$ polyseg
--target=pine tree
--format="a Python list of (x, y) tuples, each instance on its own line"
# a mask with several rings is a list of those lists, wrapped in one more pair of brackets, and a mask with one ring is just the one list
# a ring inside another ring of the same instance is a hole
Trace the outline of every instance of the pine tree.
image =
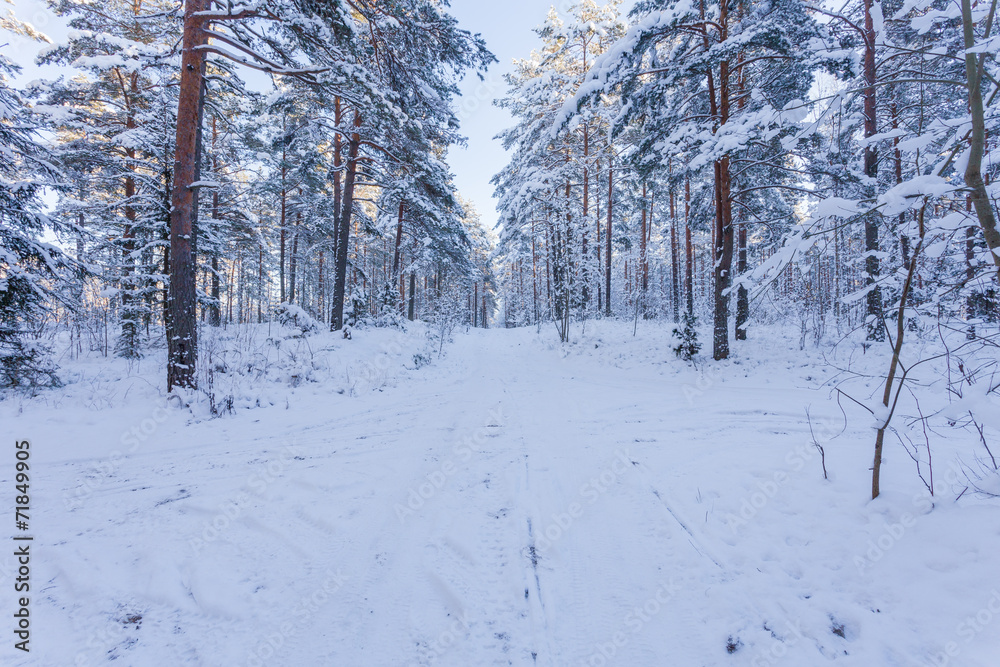
[(697, 336), (697, 318), (692, 312), (685, 312), (682, 317), (682, 328), (674, 328), (672, 334), (678, 342), (674, 349), (675, 355), (680, 359), (686, 361), (690, 361), (696, 357), (700, 352), (701, 346)]
[[(43, 188), (62, 188), (62, 177), (50, 154), (38, 144), (37, 137), (40, 121), (11, 86), (11, 78), (20, 69), (0, 53), (0, 387), (34, 387), (58, 384), (59, 380), (46, 348), (32, 333), (34, 326), (44, 319), (52, 307), (55, 286), (64, 278), (67, 260), (58, 248), (40, 240), (45, 230), (64, 231), (56, 220), (44, 214), (40, 195)], [(0, 28), (24, 32), (26, 28), (9, 17), (4, 19)]]

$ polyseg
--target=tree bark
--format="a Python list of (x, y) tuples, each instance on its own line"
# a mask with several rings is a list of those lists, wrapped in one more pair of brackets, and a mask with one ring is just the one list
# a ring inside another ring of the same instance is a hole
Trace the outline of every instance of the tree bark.
[[(138, 318), (134, 308), (135, 294), (135, 227), (137, 215), (133, 202), (136, 192), (134, 173), (136, 152), (134, 148), (128, 147), (126, 151), (127, 162), (126, 167), (127, 173), (124, 186), (126, 203), (124, 212), (126, 220), (123, 232), (122, 247), (123, 274), (121, 284), (121, 339), (118, 346), (118, 355), (128, 358), (139, 357)], [(134, 113), (134, 105), (138, 90), (138, 74), (134, 71), (130, 76), (130, 83), (125, 101), (128, 112), (126, 127), (130, 131), (136, 129), (137, 125)]]
[(997, 279), (1000, 280), (1000, 231), (998, 231), (996, 215), (988, 194), (982, 172), (982, 164), (985, 152), (986, 140), (985, 114), (981, 83), (986, 53), (980, 55), (981, 61), (971, 51), (975, 46), (975, 36), (972, 12), (971, 0), (962, 0), (962, 11), (964, 44), (967, 51), (965, 57), (967, 86), (972, 124), (969, 157), (964, 176), (965, 183), (970, 188), (972, 202), (994, 264), (997, 268)]
[(263, 247), (260, 247), (258, 251), (258, 287), (257, 310), (257, 322), (258, 324), (262, 323), (262, 303), (264, 299), (264, 274), (263, 251)]
[(287, 173), (287, 138), (284, 134), (287, 130), (283, 122), (282, 150), (281, 177), (279, 245), (279, 283), (280, 303), (286, 303), (286, 280), (285, 276), (286, 256), (286, 243), (287, 203), (286, 172)]
[(638, 278), (640, 285), (639, 297), (640, 303), (639, 307), (644, 318), (646, 317), (648, 284), (647, 259), (647, 227), (649, 223), (650, 214), (647, 193), (647, 184), (644, 179), (642, 187), (642, 205), (640, 231), (640, 250)]
[(688, 178), (685, 183), (685, 280), (686, 308), (689, 315), (694, 315), (694, 253), (690, 223), (690, 179)]
[(411, 271), (410, 275), (409, 284), (408, 318), (411, 321), (415, 320), (416, 312), (416, 293), (417, 285), (415, 272)]
[(728, 325), (729, 309), (729, 297), (728, 290), (731, 284), (731, 273), (733, 254), (733, 229), (731, 215), (729, 157), (718, 160), (715, 166), (716, 178), (716, 246), (714, 256), (714, 313), (713, 358), (718, 361), (729, 357)]
[(680, 284), (679, 261), (679, 243), (677, 233), (676, 196), (674, 182), (672, 178), (672, 160), (668, 165), (670, 172), (669, 208), (671, 224), (670, 234), (671, 252), (671, 300), (674, 323), (680, 323)]
[(343, 316), (345, 295), (348, 253), (353, 206), (355, 184), (357, 172), (360, 138), (361, 116), (359, 111), (355, 110), (353, 123), (354, 131), (351, 135), (348, 148), (347, 171), (344, 184), (337, 242), (336, 270), (334, 288), (332, 310), (332, 331), (342, 330), (344, 324)]
[[(899, 368), (905, 333), (905, 320), (906, 302), (912, 287), (918, 261), (925, 240), (924, 209), (918, 211), (919, 240), (912, 254), (898, 307), (896, 337), (893, 346), (893, 354), (884, 387), (882, 405), (886, 411), (885, 420), (877, 430), (872, 474), (872, 500), (880, 496), (880, 473), (883, 454), (884, 436), (893, 415), (895, 404), (893, 400), (893, 387)], [(897, 399), (902, 386), (896, 392)], [(905, 382), (905, 372), (901, 382)]]
[[(731, 275), (733, 252), (732, 204), (730, 193), (730, 161), (728, 156), (716, 161), (715, 166), (715, 183), (716, 205), (714, 262), (714, 314), (713, 359), (720, 360), (728, 358), (729, 354), (728, 323), (729, 311), (729, 297), (728, 290), (731, 284)], [(729, 114), (729, 63), (724, 59), (720, 64), (719, 89), (719, 98), (720, 128), (727, 123)], [(725, 29), (727, 17), (726, 4), (723, 2), (720, 22)], [(724, 30), (719, 38), (723, 43), (726, 39), (726, 34)]]
[[(588, 244), (589, 198), (589, 123), (584, 125), (584, 152), (583, 185), (582, 220), (581, 224), (582, 236), (581, 273), (581, 285), (582, 307), (585, 311), (590, 302)], [(584, 67), (586, 67), (586, 47), (584, 53)]]
[[(735, 336), (736, 340), (747, 341), (747, 333), (746, 324), (749, 318), (749, 308), (748, 291), (744, 285), (740, 284), (738, 288), (737, 295), (736, 327)], [(737, 271), (741, 276), (747, 272), (748, 266), (747, 230), (745, 221), (739, 225), (738, 242), (738, 258)]]
[(168, 392), (176, 388), (196, 388), (197, 337), (194, 238), (195, 213), (197, 205), (197, 190), (191, 187), (197, 177), (198, 143), (202, 96), (204, 56), (198, 47), (207, 43), (208, 37), (204, 27), (204, 20), (195, 15), (208, 9), (208, 0), (186, 0), (184, 14), (183, 45), (180, 77), (170, 237), (170, 267), (168, 353), (167, 384)]
[[(400, 271), (401, 246), (403, 233), (404, 211), (404, 202), (401, 200), (399, 204), (397, 225), (394, 249), (391, 280), (393, 285), (399, 281)], [(397, 308), (402, 313), (403, 303), (401, 299)]]
[(536, 275), (537, 271), (536, 267), (537, 263), (536, 249), (535, 228), (535, 223), (532, 219), (532, 243), (531, 247), (532, 255), (532, 276), (533, 298), (533, 324), (537, 324), (539, 319), (538, 304), (538, 297), (537, 280)]
[(298, 269), (298, 253), (300, 228), (301, 212), (296, 212), (296, 220), (292, 234), (292, 243), (291, 256), (289, 264), (289, 274), (290, 279), (288, 299), (289, 303), (295, 303), (296, 299), (297, 267)]
[[(211, 302), (208, 309), (209, 317), (209, 324), (214, 327), (219, 327), (221, 323), (221, 305), (220, 301), (221, 285), (219, 273), (219, 267), (218, 248), (211, 257), (211, 287), (210, 292)], [(213, 173), (218, 174), (218, 160), (215, 153), (217, 138), (216, 119), (213, 115), (212, 126)], [(220, 202), (218, 188), (214, 188), (212, 196), (212, 217), (215, 222), (220, 220)]]
[[(337, 130), (334, 134), (334, 171), (333, 175), (334, 193), (334, 256), (333, 261), (335, 286), (338, 270), (338, 264), (342, 210), (342, 187), (340, 170), (342, 166), (342, 142), (341, 138), (342, 110), (341, 99), (335, 96), (334, 103), (334, 119)], [(335, 319), (336, 287), (334, 287), (334, 297), (330, 313), (330, 329), (334, 330)]]
[(610, 317), (612, 313), (611, 290), (611, 270), (612, 248), (612, 224), (613, 188), (613, 181), (614, 171), (609, 157), (607, 214), (606, 233), (605, 262), (604, 272), (605, 274), (605, 316)]
[[(884, 317), (881, 292), (878, 282), (880, 275), (880, 262), (877, 256), (879, 249), (879, 228), (880, 214), (872, 210), (865, 218), (865, 257), (866, 284), (869, 290), (867, 294), (867, 340), (872, 341), (883, 341), (885, 337), (883, 322)], [(865, 43), (864, 64), (864, 74), (866, 86), (864, 90), (864, 137), (867, 139), (875, 135), (877, 130), (876, 115), (876, 69), (875, 36), (872, 13), (873, 0), (864, 0), (864, 39)], [(877, 151), (873, 143), (868, 143), (865, 148), (864, 159), (864, 172), (869, 181), (867, 186), (870, 194), (874, 195), (878, 169)]]

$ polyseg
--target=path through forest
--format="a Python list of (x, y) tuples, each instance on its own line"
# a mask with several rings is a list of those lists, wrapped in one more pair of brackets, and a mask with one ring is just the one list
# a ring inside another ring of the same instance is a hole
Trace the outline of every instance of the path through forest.
[[(807, 665), (839, 658), (855, 665), (906, 665), (944, 645), (962, 611), (978, 609), (977, 600), (951, 600), (949, 590), (977, 590), (975, 579), (991, 567), (987, 545), (892, 494), (874, 508), (865, 503), (867, 430), (849, 431), (826, 449), (833, 482), (825, 482), (804, 415), (808, 405), (822, 437), (841, 429), (828, 391), (809, 366), (773, 358), (730, 367), (724, 382), (665, 356), (661, 335), (651, 336), (626, 355), (614, 342), (612, 337), (594, 332), (567, 350), (533, 330), (461, 332), (440, 360), (408, 374), (393, 386), (352, 397), (302, 394), (281, 406), (183, 426), (169, 421), (143, 447), (117, 464), (113, 475), (69, 511), (60, 505), (42, 508), (38, 565), (46, 582), (37, 612), (38, 645), (48, 664), (98, 664), (113, 658), (129, 665), (630, 665)], [(63, 496), (91, 460), (69, 449), (46, 463), (49, 497)], [(903, 510), (917, 517), (895, 541), (909, 545), (864, 562), (869, 543), (899, 521)], [(916, 558), (934, 562), (938, 577), (911, 588), (906, 578)], [(982, 638), (965, 649), (966, 665), (996, 649), (996, 640)], [(966, 555), (963, 563), (933, 549), (943, 534)], [(888, 471), (889, 489), (910, 478), (901, 465)], [(98, 422), (78, 428), (83, 444), (96, 432)], [(946, 620), (929, 630), (927, 618)]]

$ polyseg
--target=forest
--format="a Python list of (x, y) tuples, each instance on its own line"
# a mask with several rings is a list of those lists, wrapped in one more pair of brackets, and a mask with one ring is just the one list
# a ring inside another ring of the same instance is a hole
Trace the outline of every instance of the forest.
[[(32, 600), (39, 663), (17, 649), (22, 664), (155, 664), (167, 650), (173, 664), (658, 665), (674, 654), (680, 665), (997, 665), (1000, 594), (993, 590), (1000, 490), (1000, 81), (998, 0), (564, 0), (558, 5), (518, 0), (508, 7), (455, 0), (9, 0), (0, 9), (0, 408), (5, 436), (32, 441), (32, 465), (55, 470), (29, 494), (52, 531), (38, 547), (60, 555), (37, 565), (55, 592)], [(490, 201), (457, 185), (471, 159), (490, 169)], [(259, 614), (276, 605), (299, 622), (265, 640)], [(484, 130), (468, 93), (474, 90), (510, 122)], [(4, 455), (0, 483), (29, 482), (26, 458)], [(269, 539), (298, 545), (288, 573), (268, 561)], [(107, 590), (91, 591), (78, 574), (89, 566)], [(503, 148), (501, 162), (479, 149), (486, 141)]]

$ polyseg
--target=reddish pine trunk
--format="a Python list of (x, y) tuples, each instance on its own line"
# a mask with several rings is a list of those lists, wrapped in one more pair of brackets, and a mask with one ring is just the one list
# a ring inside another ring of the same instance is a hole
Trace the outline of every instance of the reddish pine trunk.
[(685, 280), (686, 306), (688, 314), (694, 315), (694, 291), (693, 287), (694, 263), (694, 257), (691, 228), (689, 223), (690, 215), (690, 180), (688, 179), (685, 184)]
[[(730, 193), (730, 161), (727, 156), (715, 162), (716, 216), (714, 230), (715, 244), (713, 256), (714, 262), (714, 315), (713, 358), (718, 361), (729, 357), (728, 321), (729, 311), (729, 299), (728, 290), (731, 285), (731, 275), (733, 251), (732, 205)], [(718, 107), (719, 127), (725, 126), (729, 118), (729, 62), (725, 59), (720, 63), (719, 78), (719, 98)], [(722, 2), (719, 22), (723, 28), (719, 38), (720, 42), (725, 42), (727, 38), (727, 4)]]
[(176, 149), (170, 231), (170, 268), (167, 388), (196, 388), (197, 331), (196, 308), (195, 260), (193, 249), (195, 212), (197, 204), (197, 192), (191, 185), (195, 182), (197, 171), (197, 154), (203, 81), (204, 56), (198, 47), (207, 43), (208, 39), (203, 20), (194, 15), (208, 9), (208, 0), (187, 0), (185, 4), (182, 54), (177, 122)]

